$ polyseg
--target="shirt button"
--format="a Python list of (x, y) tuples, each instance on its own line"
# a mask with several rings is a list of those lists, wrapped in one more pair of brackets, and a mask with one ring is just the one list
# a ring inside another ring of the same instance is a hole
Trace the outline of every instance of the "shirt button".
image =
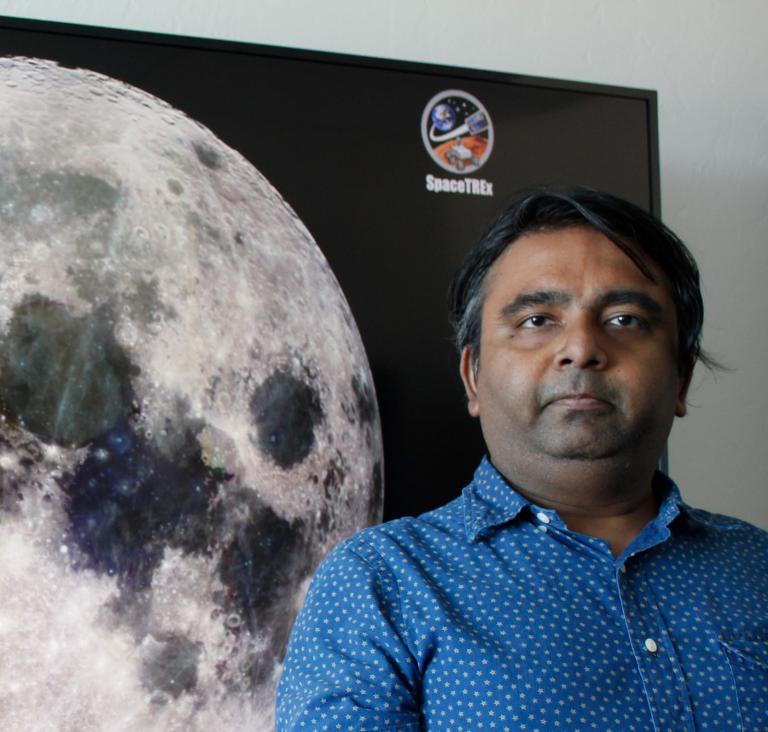
[(649, 638), (644, 641), (644, 645), (646, 650), (651, 653), (656, 653), (658, 649), (658, 646), (654, 639)]
[(624, 574), (627, 572), (626, 565), (621, 565), (620, 570), (621, 573)]
[(536, 517), (537, 519), (544, 524), (548, 524), (552, 523), (550, 518), (546, 513), (542, 512), (537, 512)]
[(547, 526), (542, 524), (540, 524), (536, 527), (540, 532), (545, 533), (547, 532)]

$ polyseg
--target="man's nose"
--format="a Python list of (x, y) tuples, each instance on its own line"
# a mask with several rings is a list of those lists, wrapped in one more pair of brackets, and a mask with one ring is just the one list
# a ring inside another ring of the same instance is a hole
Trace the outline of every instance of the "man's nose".
[(555, 365), (557, 369), (578, 368), (588, 368), (598, 370), (605, 368), (608, 358), (604, 342), (604, 333), (597, 323), (585, 316), (577, 319), (563, 327), (555, 356)]

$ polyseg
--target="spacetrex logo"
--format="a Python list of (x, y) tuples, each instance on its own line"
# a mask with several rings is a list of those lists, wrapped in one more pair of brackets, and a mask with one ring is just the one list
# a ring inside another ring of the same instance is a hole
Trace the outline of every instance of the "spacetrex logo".
[[(493, 149), (494, 137), (493, 125), (490, 116), (482, 103), (475, 96), (460, 90), (450, 89), (441, 92), (432, 97), (424, 108), (421, 123), (421, 135), (426, 150), (434, 162), (443, 169), (458, 176), (465, 176), (476, 171), (486, 163)], [(439, 193), (444, 192), (474, 195), (493, 195), (493, 185), (488, 181), (476, 178), (452, 179), (426, 175), (426, 187), (428, 191)]]

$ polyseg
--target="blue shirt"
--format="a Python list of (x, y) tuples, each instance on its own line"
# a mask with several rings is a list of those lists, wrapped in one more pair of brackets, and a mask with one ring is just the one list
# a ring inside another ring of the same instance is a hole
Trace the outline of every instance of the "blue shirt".
[(569, 530), (554, 510), (539, 508), (514, 491), (486, 459), (459, 498), (435, 511), (365, 530), (338, 546), (318, 569), (292, 635), (278, 694), (277, 730), (291, 730), (426, 730), (597, 731), (768, 730), (768, 533), (746, 523), (688, 507), (669, 478), (656, 474), (662, 502), (657, 518), (650, 522), (617, 560), (605, 541)]

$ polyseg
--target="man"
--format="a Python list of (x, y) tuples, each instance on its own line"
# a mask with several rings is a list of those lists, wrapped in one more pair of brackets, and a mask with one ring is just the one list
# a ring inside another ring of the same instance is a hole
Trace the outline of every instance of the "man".
[(696, 264), (682, 242), (662, 224), (628, 202), (592, 190), (541, 190), (522, 192), (489, 229), (456, 276), (452, 289), (452, 305), (469, 413), (479, 418), (489, 452), (460, 498), (418, 518), (401, 519), (362, 532), (339, 546), (318, 570), (293, 633), (278, 698), (278, 730), (568, 730), (662, 731), (703, 729), (768, 730), (768, 534), (744, 522), (694, 509), (682, 502), (676, 485), (655, 469), (675, 416), (684, 416), (686, 392), (696, 360), (708, 360), (700, 351), (702, 308)]

